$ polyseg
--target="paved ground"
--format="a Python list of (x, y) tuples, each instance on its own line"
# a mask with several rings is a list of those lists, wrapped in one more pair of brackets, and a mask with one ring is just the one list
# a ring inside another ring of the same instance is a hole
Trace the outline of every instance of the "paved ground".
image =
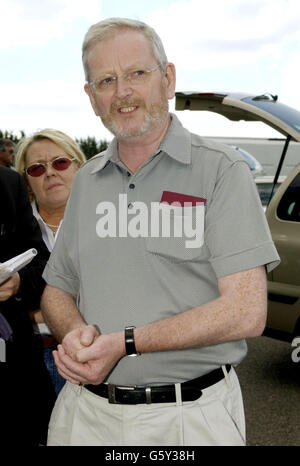
[(290, 343), (283, 342), (266, 337), (259, 337), (248, 340), (248, 356), (236, 370), (238, 374), (243, 393), (246, 416), (247, 438), (247, 445), (268, 446), (300, 446), (300, 363), (293, 362), (291, 356), (293, 349)]

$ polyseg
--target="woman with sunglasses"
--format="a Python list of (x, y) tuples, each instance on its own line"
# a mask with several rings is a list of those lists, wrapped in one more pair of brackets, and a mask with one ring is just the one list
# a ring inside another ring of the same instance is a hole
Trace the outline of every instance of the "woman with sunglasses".
[[(17, 147), (15, 157), (15, 168), (24, 177), (33, 211), (41, 229), (43, 239), (49, 251), (53, 249), (56, 235), (63, 218), (65, 209), (75, 174), (85, 160), (84, 155), (75, 141), (63, 132), (52, 129), (45, 129), (21, 140)], [(32, 313), (32, 320), (38, 327), (43, 340), (45, 363), (52, 379), (56, 393), (58, 394), (65, 381), (58, 373), (51, 353), (57, 345), (48, 328), (43, 322), (42, 311), (38, 310)]]

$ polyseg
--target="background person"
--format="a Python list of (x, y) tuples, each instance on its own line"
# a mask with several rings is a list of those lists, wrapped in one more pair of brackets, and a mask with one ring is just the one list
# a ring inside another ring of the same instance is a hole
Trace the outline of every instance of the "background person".
[(4, 138), (0, 138), (0, 166), (11, 167), (13, 166), (14, 158), (14, 152), (15, 146), (14, 142), (9, 139)]
[[(267, 303), (266, 266), (270, 271), (279, 261), (250, 171), (245, 160), (230, 148), (208, 141), (184, 129), (177, 118), (168, 112), (168, 100), (173, 98), (175, 87), (175, 66), (168, 62), (160, 39), (152, 28), (141, 22), (123, 19), (109, 19), (91, 26), (83, 43), (83, 60), (87, 81), (85, 88), (95, 113), (115, 136), (107, 150), (84, 165), (75, 180), (61, 231), (43, 275), (48, 283), (42, 298), (42, 309), (46, 320), (62, 343), (54, 353), (59, 372), (68, 380), (54, 408), (49, 427), (48, 445), (243, 445), (245, 441), (244, 413), (240, 388), (233, 366), (241, 362), (247, 353), (245, 339), (261, 334), (265, 325)], [(115, 225), (124, 227), (118, 204), (119, 194), (126, 194), (128, 201), (124, 209), (129, 221), (139, 202), (150, 208), (151, 204), (176, 201), (180, 204), (171, 220), (194, 216), (198, 202), (204, 218), (197, 231), (202, 241), (194, 248), (187, 248), (184, 233), (181, 237), (119, 234), (98, 235), (102, 201), (116, 206)]]
[(5, 354), (5, 361), (0, 362), (1, 424), (1, 445), (28, 446), (36, 446), (46, 441), (47, 429), (51, 411), (54, 403), (55, 395), (49, 375), (45, 368), (43, 361), (42, 349), (35, 338), (29, 312), (39, 307), (41, 294), (45, 285), (42, 275), (49, 253), (43, 242), (38, 224), (32, 213), (25, 186), (19, 174), (14, 171), (4, 167), (0, 167), (0, 196), (1, 200), (0, 217), (0, 263), (5, 261), (32, 248), (36, 249), (38, 253), (31, 263), (0, 285), (0, 314), (7, 321), (12, 332), (6, 343)]
[[(86, 158), (75, 141), (63, 132), (53, 129), (44, 129), (29, 137), (22, 139), (16, 149), (15, 166), (18, 172), (23, 175), (29, 194), (33, 211), (41, 230), (43, 239), (49, 251), (53, 249), (56, 235), (63, 218), (65, 209), (75, 174)], [(32, 313), (33, 321), (38, 324), (42, 336), (44, 347), (44, 359), (50, 374), (57, 394), (58, 394), (65, 381), (58, 373), (53, 359), (52, 352), (58, 344), (43, 321), (41, 310)]]

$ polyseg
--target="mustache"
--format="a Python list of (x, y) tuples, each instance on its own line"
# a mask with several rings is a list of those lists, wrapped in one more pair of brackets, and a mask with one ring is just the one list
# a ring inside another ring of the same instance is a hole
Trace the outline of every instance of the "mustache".
[(118, 99), (114, 101), (111, 105), (110, 110), (111, 112), (115, 112), (121, 107), (131, 107), (135, 106), (136, 107), (143, 107), (145, 106), (144, 103), (141, 99), (131, 98), (128, 98), (124, 99)]

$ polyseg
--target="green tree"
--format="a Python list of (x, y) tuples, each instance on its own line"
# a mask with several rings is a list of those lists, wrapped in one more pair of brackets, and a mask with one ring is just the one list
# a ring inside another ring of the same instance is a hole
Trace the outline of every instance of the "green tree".
[(89, 137), (77, 139), (76, 140), (87, 159), (89, 159), (95, 155), (103, 151), (108, 147), (108, 143), (106, 140), (102, 140), (98, 141), (93, 137), (87, 136)]
[(15, 143), (16, 145), (24, 136), (25, 138), (25, 133), (22, 129), (22, 131), (20, 131), (20, 135), (19, 137), (15, 134), (10, 131), (4, 130), (6, 131), (2, 131), (0, 128), (0, 139), (8, 139)]
[[(108, 141), (104, 140), (97, 141), (94, 137), (89, 136), (85, 138), (76, 139), (76, 141), (85, 155), (87, 159), (88, 159), (101, 152), (105, 150), (108, 146)], [(16, 145), (22, 138), (26, 137), (25, 131), (19, 131), (20, 136), (18, 136), (14, 133), (10, 131), (6, 130), (2, 131), (0, 128), (0, 138), (11, 139)]]

